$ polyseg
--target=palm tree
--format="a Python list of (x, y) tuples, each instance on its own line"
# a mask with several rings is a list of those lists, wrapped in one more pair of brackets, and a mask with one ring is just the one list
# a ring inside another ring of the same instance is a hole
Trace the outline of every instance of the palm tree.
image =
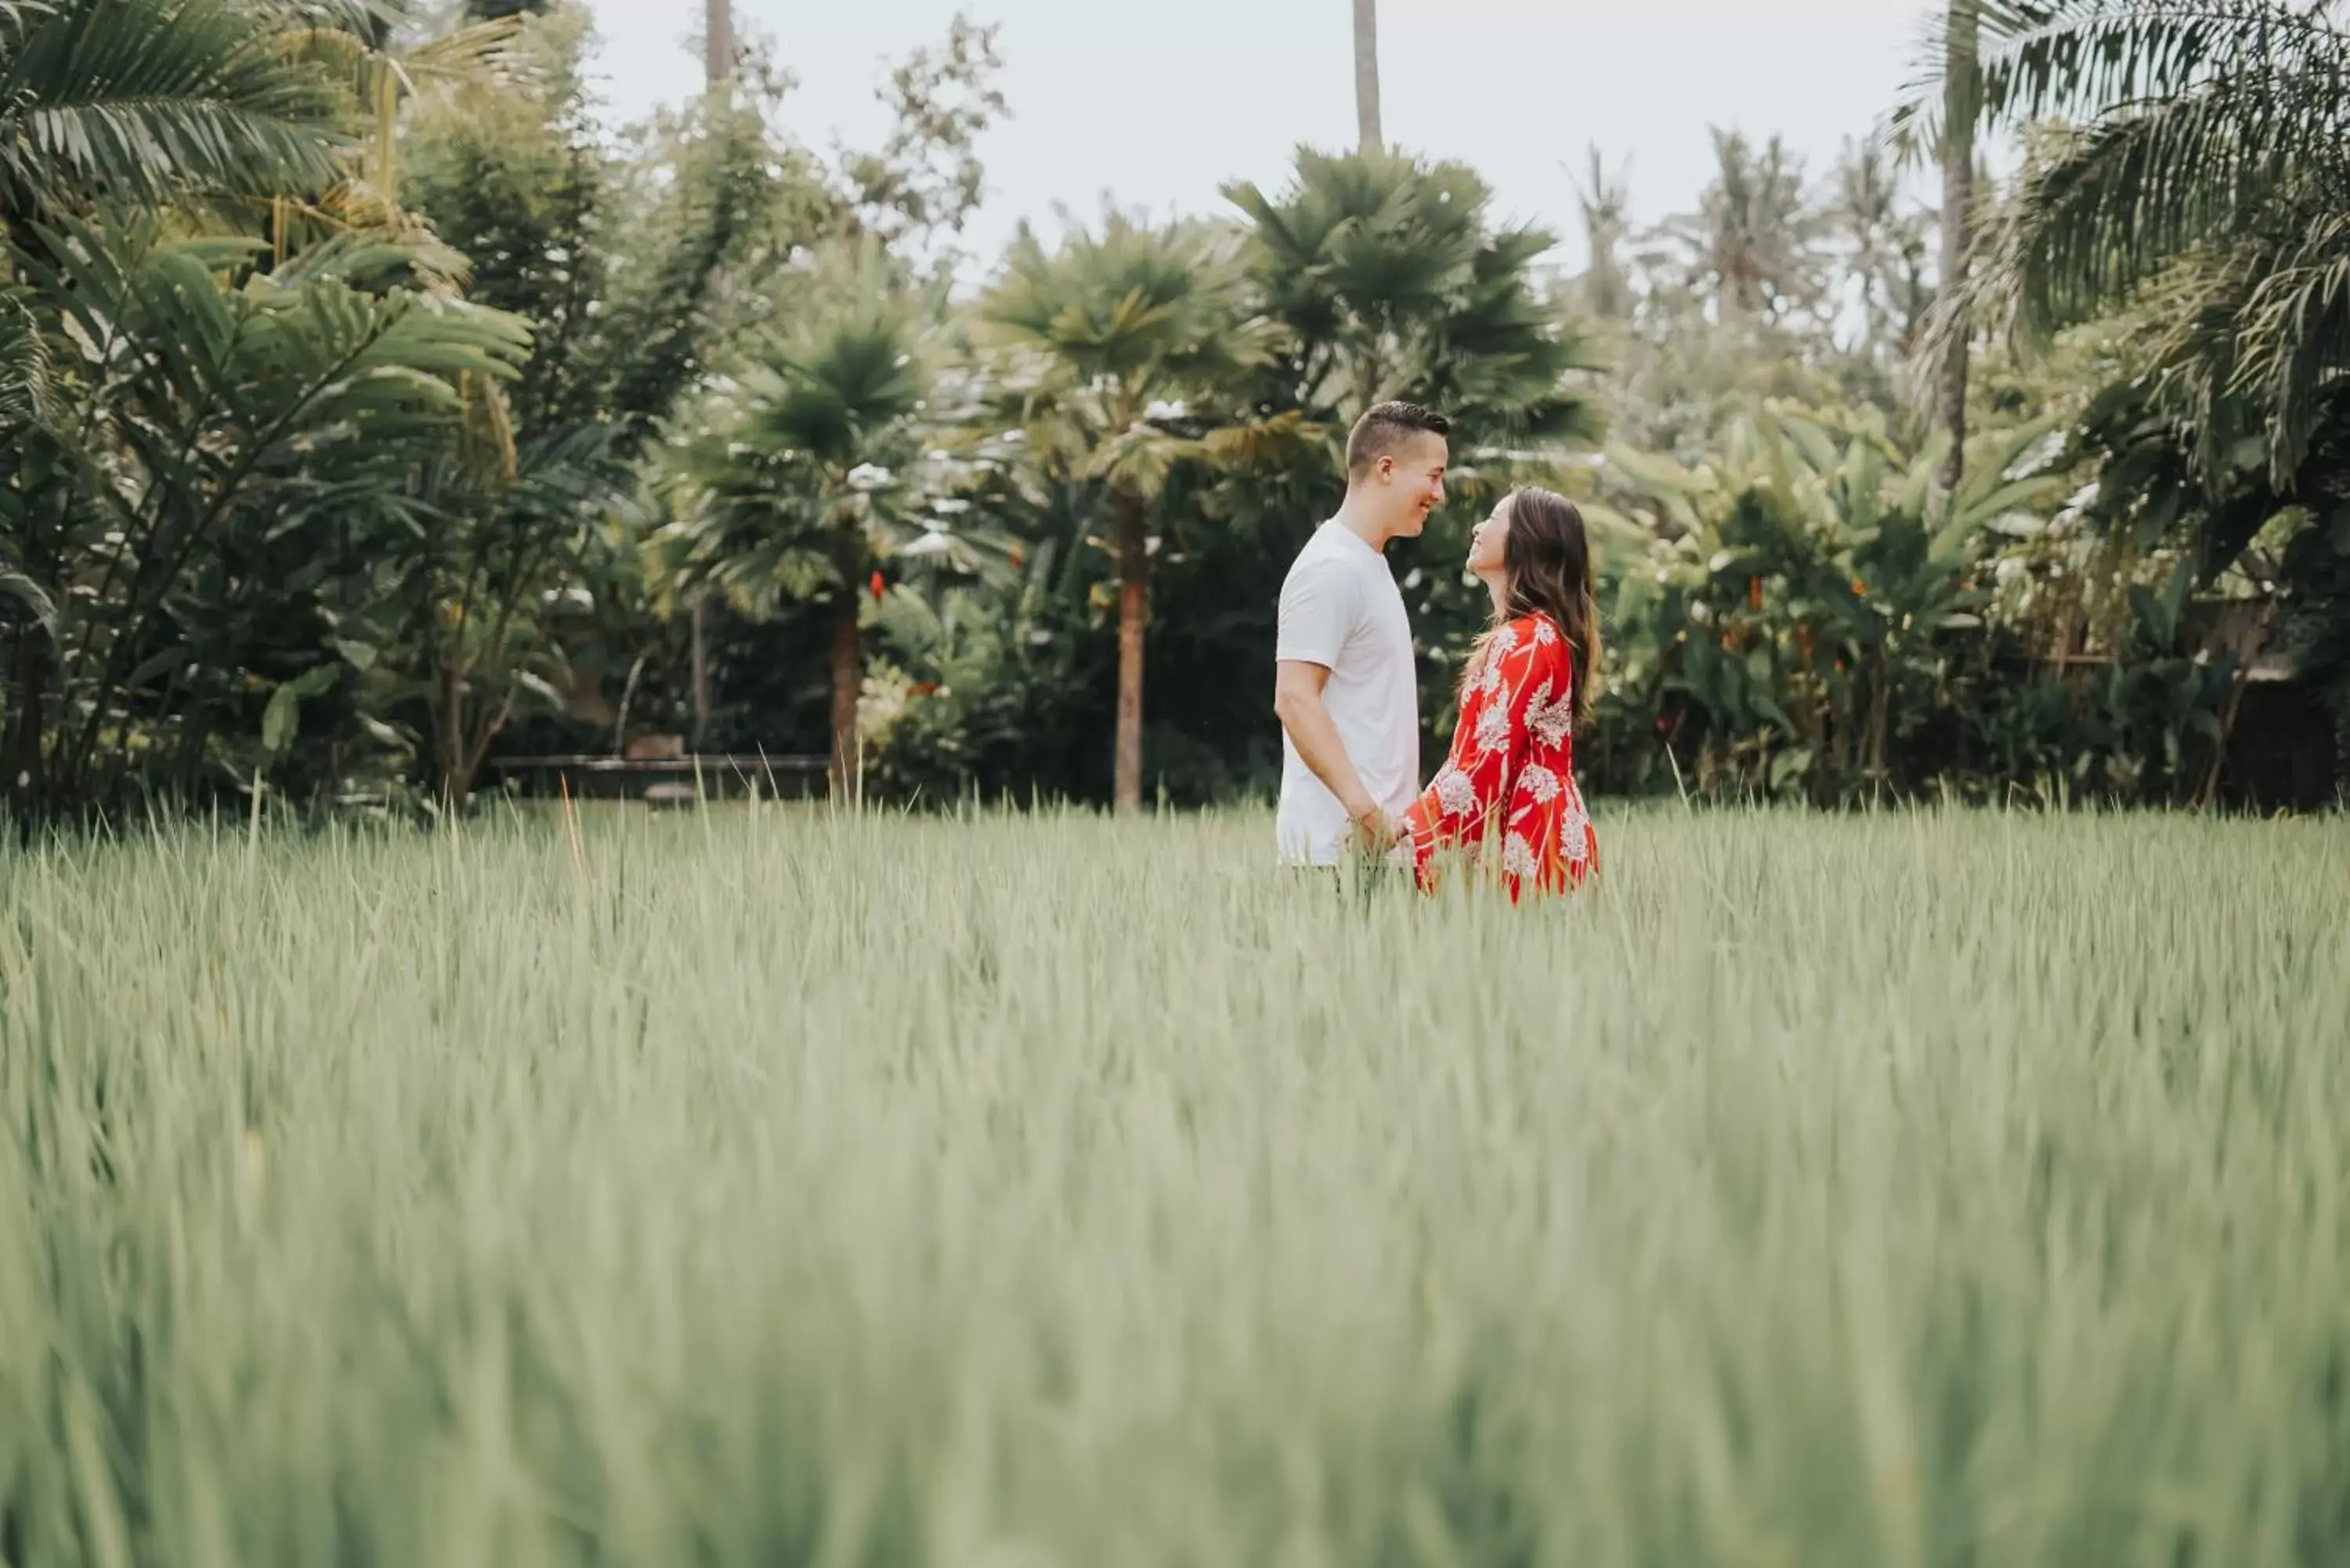
[(1462, 433), (1522, 448), (1583, 444), (1599, 433), (1597, 400), (1570, 381), (1575, 373), (1597, 368), (1577, 327), (1532, 287), (1532, 269), (1555, 242), (1544, 230), (1492, 226), (1490, 189), (1467, 167), (1385, 155), (1327, 156), (1305, 151), (1290, 186), (1271, 195), (1250, 183), (1228, 186), (1225, 193), (1253, 223), (1252, 257), (1268, 313), (1283, 329), (1271, 403), (1315, 423), (1343, 425), (1379, 400), (1402, 396), (1444, 409)]
[[(2272, 477), (2289, 483), (2350, 367), (2350, 35), (2334, 20), (2339, 0), (2312, 5), (2263, 0), (1977, 0), (1982, 38), (1974, 117), (1983, 126), (2032, 126), (2055, 116), (2071, 123), (2041, 134), (2011, 201), (1975, 244), (1975, 275), (1952, 299), (1941, 328), (1954, 337), (1965, 310), (1989, 311), (2028, 341), (2133, 303), (2147, 306), (2162, 329), (2155, 348), (2207, 457), (2246, 433), (2265, 441)], [(1937, 142), (1945, 104), (1970, 105), (1932, 73), (1897, 117), (1897, 127), (1921, 143)]]
[(193, 192), (273, 196), (290, 190), (321, 190), (337, 177), (332, 138), (337, 103), (329, 80), (309, 64), (289, 57), (268, 17), (226, 0), (0, 0), (0, 203), (14, 244), (43, 213), (79, 207), (101, 192), (111, 201), (161, 205)]
[(1358, 126), (1358, 151), (1368, 153), (1383, 150), (1377, 35), (1377, 0), (1353, 0), (1353, 26), (1355, 80)]
[(857, 717), (864, 668), (860, 598), (882, 558), (928, 538), (952, 539), (936, 521), (921, 517), (925, 496), (915, 473), (925, 451), (935, 302), (897, 286), (886, 257), (869, 249), (817, 287), (818, 298), (785, 333), (752, 348), (742, 370), (694, 417), (702, 431), (669, 455), (679, 486), (680, 516), (653, 541), (652, 555), (681, 597), (720, 592), (747, 615), (769, 615), (788, 600), (816, 598), (829, 603), (833, 622), (830, 659), (830, 781), (836, 800), (855, 797), (860, 761)]
[(1158, 501), (1179, 463), (1205, 458), (1230, 431), (1184, 434), (1191, 402), (1262, 356), (1265, 333), (1247, 317), (1248, 283), (1235, 234), (1195, 221), (1155, 229), (1112, 213), (1097, 233), (1079, 231), (1054, 253), (1025, 228), (1014, 241), (1003, 275), (982, 303), (983, 318), (1020, 358), (1014, 381), (1035, 443), (1048, 461), (1099, 489), (1111, 509), (1111, 546), (1118, 580), (1118, 670), (1114, 800), (1122, 813), (1139, 809), (1142, 798), (1144, 646)]
[[(732, 80), (735, 63), (731, 0), (705, 0), (704, 52), (706, 88), (713, 105), (723, 97)], [(690, 613), (690, 691), (692, 743), (697, 751), (703, 744), (711, 706), (706, 599), (697, 595)], [(835, 712), (835, 749), (837, 753), (837, 716)]]
[[(1981, 26), (1979, 0), (1948, 0), (1942, 64), (1944, 96), (1943, 131), (1939, 151), (1942, 193), (1940, 222), (1940, 285), (1955, 300), (1964, 291), (1973, 230), (1979, 46)], [(1937, 381), (1938, 413), (1950, 444), (1939, 477), (1945, 491), (1956, 491), (1963, 473), (1970, 338), (1964, 322), (1955, 317), (1943, 351)]]
[(1683, 242), (1690, 250), (1695, 271), (1727, 317), (1748, 322), (1774, 323), (1792, 311), (1815, 303), (1818, 291), (1812, 251), (1814, 220), (1804, 199), (1802, 162), (1775, 134), (1758, 149), (1738, 130), (1712, 130), (1718, 171), (1705, 191), (1696, 221), (1682, 224)]
[(1609, 175), (1598, 147), (1588, 148), (1587, 178), (1575, 182), (1589, 260), (1579, 286), (1585, 309), (1600, 320), (1619, 320), (1630, 316), (1635, 301), (1621, 250), (1630, 231), (1630, 194), (1624, 174)]
[[(24, 435), (43, 412), (59, 306), (36, 275), (53, 255), (40, 234), (85, 212), (100, 198), (132, 208), (168, 205), (192, 194), (274, 195), (286, 189), (322, 189), (335, 178), (335, 98), (325, 77), (274, 47), (274, 30), (259, 16), (223, 0), (0, 0), (0, 444), (21, 454)], [(42, 808), (46, 698), (56, 678), (56, 623), (39, 601), (39, 584), (62, 569), (51, 539), (27, 532), (11, 540), (4, 576), (32, 614), (15, 619), (8, 659), (9, 724), (0, 754), (11, 804), (21, 819)], [(0, 467), (16, 489), (15, 455)]]
[(1848, 140), (1835, 168), (1825, 214), (1830, 234), (1838, 248), (1846, 287), (1858, 286), (1861, 332), (1857, 356), (1889, 377), (1912, 352), (1914, 337), (1932, 299), (1928, 267), (1929, 214), (1905, 206), (1899, 194), (1897, 168), (1887, 148), (1876, 139)]

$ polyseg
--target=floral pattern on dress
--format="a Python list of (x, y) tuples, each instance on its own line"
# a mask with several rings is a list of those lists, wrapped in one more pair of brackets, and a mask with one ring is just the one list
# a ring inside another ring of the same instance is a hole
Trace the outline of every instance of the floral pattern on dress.
[(1506, 627), (1496, 633), (1481, 652), (1482, 662), (1471, 684), (1479, 691), (1490, 694), (1500, 691), (1503, 679), (1503, 664), (1505, 657), (1516, 645), (1516, 633)]
[(1573, 709), (1571, 690), (1562, 691), (1555, 701), (1550, 699), (1547, 681), (1528, 704), (1525, 722), (1535, 740), (1547, 748), (1557, 749), (1565, 746), (1572, 733)]
[(1420, 884), (1432, 890), (1438, 878), (1440, 850), (1476, 850), (1490, 839), (1498, 839), (1498, 870), (1513, 900), (1530, 885), (1537, 894), (1562, 893), (1578, 886), (1597, 867), (1597, 844), (1572, 769), (1573, 670), (1568, 644), (1555, 625), (1534, 615), (1503, 626), (1486, 645), (1483, 663), (1467, 685), (1451, 753), (1430, 786), (1407, 815), (1406, 824)]
[(1477, 797), (1474, 783), (1458, 768), (1448, 763), (1438, 774), (1431, 786), (1431, 793), (1446, 810), (1458, 815), (1465, 814), (1474, 809)]
[(1499, 690), (1490, 693), (1481, 690), (1474, 694), (1482, 701), (1474, 729), (1474, 739), (1479, 758), (1506, 752), (1511, 740), (1511, 716), (1505, 692)]

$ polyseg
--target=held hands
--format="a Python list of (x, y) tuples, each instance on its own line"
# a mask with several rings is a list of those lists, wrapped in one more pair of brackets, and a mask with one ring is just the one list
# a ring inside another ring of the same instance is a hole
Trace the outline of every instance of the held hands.
[(1366, 800), (1348, 806), (1351, 828), (1350, 843), (1357, 850), (1373, 857), (1386, 857), (1392, 852), (1404, 836), (1406, 825), (1390, 817), (1374, 803)]

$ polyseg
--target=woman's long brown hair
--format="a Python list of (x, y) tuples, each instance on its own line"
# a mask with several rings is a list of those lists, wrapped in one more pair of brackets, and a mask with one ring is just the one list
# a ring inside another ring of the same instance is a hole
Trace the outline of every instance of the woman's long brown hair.
[[(1593, 674), (1601, 658), (1601, 638), (1591, 557), (1584, 518), (1573, 502), (1549, 490), (1528, 486), (1511, 493), (1503, 549), (1505, 589), (1499, 624), (1540, 613), (1551, 619), (1568, 641), (1573, 674), (1573, 716), (1579, 724), (1587, 718), (1593, 698)], [(1481, 671), (1486, 652), (1482, 639), (1467, 670)]]

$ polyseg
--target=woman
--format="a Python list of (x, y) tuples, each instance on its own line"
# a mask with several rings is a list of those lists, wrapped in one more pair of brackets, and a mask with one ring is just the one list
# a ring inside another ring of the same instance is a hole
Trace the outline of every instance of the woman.
[(1529, 883), (1537, 893), (1562, 893), (1578, 886), (1596, 867), (1596, 842), (1572, 772), (1572, 726), (1587, 714), (1590, 673), (1601, 648), (1584, 518), (1571, 501), (1546, 490), (1525, 487), (1504, 498), (1473, 534), (1467, 565), (1492, 596), (1493, 621), (1463, 670), (1458, 726), (1448, 761), (1405, 819), (1420, 885), (1433, 890), (1440, 851), (1456, 846), (1475, 852), (1494, 842), (1501, 875), (1514, 901)]

